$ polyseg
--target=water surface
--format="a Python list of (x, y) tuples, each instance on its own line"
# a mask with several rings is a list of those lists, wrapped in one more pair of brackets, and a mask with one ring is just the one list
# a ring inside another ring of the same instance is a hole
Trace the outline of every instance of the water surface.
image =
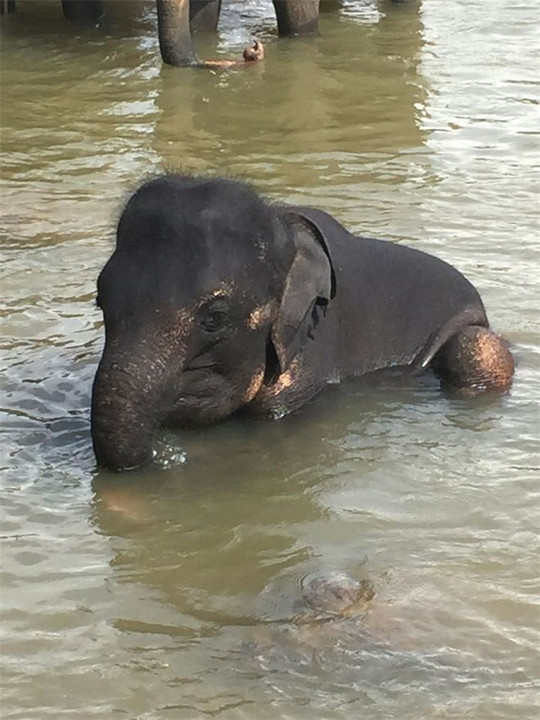
[[(75, 28), (63, 20), (58, 4), (21, 2), (18, 15), (2, 17), (2, 287), (4, 416), (2, 426), (3, 718), (292, 718), (534, 718), (538, 669), (537, 456), (539, 368), (537, 254), (539, 144), (536, 3), (424, 0), (423, 6), (345, 1), (342, 11), (323, 15), (318, 39), (293, 41), (276, 39), (271, 2), (226, 2), (218, 37), (196, 39), (201, 56), (237, 56), (254, 33), (266, 43), (265, 63), (245, 70), (219, 73), (161, 67), (152, 5), (108, 3), (108, 21), (100, 28)], [(231, 176), (248, 181), (272, 199), (312, 204), (331, 212), (354, 231), (406, 243), (443, 257), (468, 275), (481, 292), (494, 328), (511, 340), (519, 367), (509, 396), (475, 401), (443, 397), (433, 377), (368, 379), (328, 390), (300, 412), (275, 423), (232, 421), (204, 431), (161, 435), (156, 466), (122, 479), (96, 470), (89, 435), (90, 387), (102, 346), (101, 316), (94, 304), (96, 276), (113, 247), (114, 225), (125, 199), (141, 179), (169, 168)], [(298, 629), (300, 580), (309, 573), (339, 570), (370, 581), (377, 591), (366, 618)]]

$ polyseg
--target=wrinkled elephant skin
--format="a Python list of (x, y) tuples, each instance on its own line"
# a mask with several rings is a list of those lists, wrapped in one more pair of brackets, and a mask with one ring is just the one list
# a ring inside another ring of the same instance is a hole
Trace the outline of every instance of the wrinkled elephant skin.
[(455, 268), (425, 253), (385, 241), (355, 237), (327, 213), (311, 208), (269, 204), (246, 185), (228, 180), (166, 175), (144, 184), (129, 200), (119, 221), (116, 248), (98, 279), (98, 303), (104, 314), (106, 342), (94, 383), (92, 403), (92, 436), (98, 464), (116, 470), (138, 467), (150, 461), (154, 435), (159, 426), (192, 426), (214, 423), (241, 411), (260, 416), (279, 417), (300, 407), (326, 384), (391, 366), (417, 370), (432, 366), (441, 377), (456, 386), (506, 389), (510, 383), (514, 364), (505, 342), (490, 331), (481, 299), (472, 285)]

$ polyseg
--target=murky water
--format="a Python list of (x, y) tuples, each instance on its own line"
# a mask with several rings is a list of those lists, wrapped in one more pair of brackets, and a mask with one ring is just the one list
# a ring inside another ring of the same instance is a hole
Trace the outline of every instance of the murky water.
[[(109, 19), (101, 29), (75, 29), (62, 19), (58, 3), (43, 5), (19, 0), (20, 14), (2, 18), (2, 255), (4, 419), (2, 444), (3, 684), (2, 717), (9, 718), (322, 718), (534, 718), (538, 667), (537, 456), (539, 375), (537, 229), (539, 157), (536, 3), (424, 0), (423, 7), (346, 1), (341, 12), (322, 16), (320, 38), (307, 41), (277, 41), (270, 2), (226, 3), (218, 38), (196, 39), (201, 55), (236, 56), (254, 32), (266, 42), (266, 62), (248, 70), (220, 73), (161, 67), (152, 6), (109, 5)], [(433, 378), (365, 380), (330, 390), (296, 415), (274, 423), (230, 422), (209, 430), (160, 436), (157, 467), (121, 479), (96, 471), (89, 436), (89, 390), (102, 344), (101, 316), (94, 304), (95, 277), (112, 248), (114, 225), (123, 201), (140, 178), (170, 167), (228, 175), (250, 181), (272, 198), (312, 204), (332, 212), (354, 230), (407, 243), (450, 260), (479, 286), (494, 327), (513, 342), (518, 366), (513, 392), (502, 399), (468, 401), (442, 396)], [(336, 570), (369, 580), (376, 592), (365, 617), (302, 624), (299, 582), (307, 573)]]

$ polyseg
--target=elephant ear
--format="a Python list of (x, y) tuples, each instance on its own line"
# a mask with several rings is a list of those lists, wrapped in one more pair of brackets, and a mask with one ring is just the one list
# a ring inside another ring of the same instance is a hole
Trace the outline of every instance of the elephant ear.
[(295, 212), (287, 212), (280, 217), (295, 247), (295, 255), (286, 277), (280, 305), (270, 335), (270, 349), (273, 360), (271, 369), (267, 368), (267, 381), (270, 385), (290, 364), (295, 355), (299, 352), (309, 338), (313, 337), (312, 332), (318, 321), (318, 307), (325, 307), (335, 293), (335, 282), (334, 273), (328, 251), (322, 234), (315, 224), (305, 217)]

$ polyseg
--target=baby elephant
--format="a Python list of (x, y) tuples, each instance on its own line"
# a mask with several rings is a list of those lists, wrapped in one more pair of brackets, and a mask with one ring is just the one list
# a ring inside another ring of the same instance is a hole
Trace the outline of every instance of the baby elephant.
[(239, 411), (275, 419), (297, 409), (329, 383), (392, 366), (415, 371), (431, 367), (445, 384), (475, 392), (508, 389), (515, 366), (506, 342), (489, 329), (486, 313), (477, 291), (456, 269), (433, 256), (390, 242), (353, 236), (329, 214), (313, 208), (270, 204), (248, 187), (235, 181), (169, 174), (146, 183), (129, 199), (118, 224), (116, 248), (99, 276), (97, 302), (104, 312), (106, 344), (94, 381), (92, 404), (92, 437), (98, 464), (114, 470), (134, 469), (152, 460), (152, 440), (159, 426), (192, 426), (217, 422)]

